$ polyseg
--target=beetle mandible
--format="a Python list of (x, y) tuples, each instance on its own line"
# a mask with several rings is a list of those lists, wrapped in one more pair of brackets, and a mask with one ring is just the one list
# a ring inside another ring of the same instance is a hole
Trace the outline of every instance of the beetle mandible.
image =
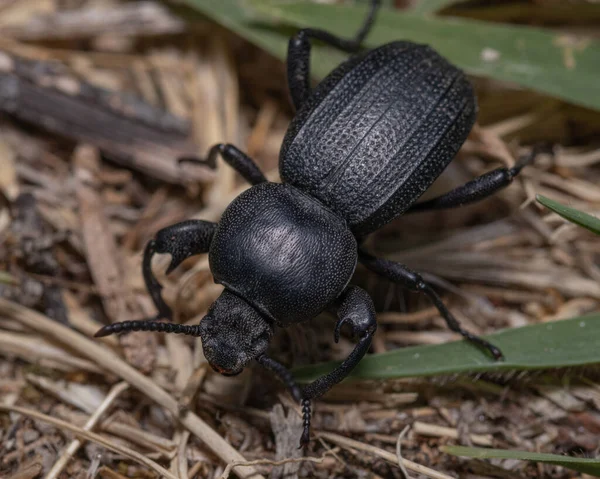
[[(238, 375), (253, 359), (278, 376), (302, 405), (304, 426), (300, 444), (308, 444), (310, 428), (310, 403), (348, 375), (368, 350), (377, 326), (374, 305), (365, 290), (349, 284), (358, 261), (371, 270), (408, 289), (427, 294), (451, 329), (499, 359), (503, 358), (500, 349), (462, 328), (431, 286), (420, 275), (401, 264), (372, 256), (360, 246), (364, 237), (402, 214), (454, 207), (480, 200), (509, 185), (523, 167), (534, 159), (535, 152), (511, 168), (499, 168), (445, 194), (423, 202), (415, 203), (457, 154), (476, 120), (477, 106), (474, 91), (465, 74), (430, 47), (406, 41), (396, 41), (366, 52), (359, 49), (372, 25), (381, 0), (372, 0), (367, 18), (354, 39), (346, 40), (319, 29), (302, 29), (289, 41), (287, 61), (288, 86), (296, 113), (285, 136), (278, 162), (282, 183), (269, 183), (252, 159), (231, 144), (216, 144), (205, 159), (184, 159), (213, 167), (218, 154), (253, 186), (232, 200), (218, 224), (200, 220), (185, 221), (160, 230), (145, 248), (142, 267), (145, 283), (159, 314), (155, 318), (111, 324), (101, 329), (96, 336), (129, 331), (155, 331), (200, 336), (208, 363), (223, 375)], [(290, 372), (266, 353), (275, 328), (309, 320), (326, 309), (338, 314), (333, 339), (338, 342), (342, 326), (348, 325), (358, 340), (352, 352), (336, 369), (302, 388), (295, 383)], [(172, 312), (161, 296), (161, 286), (151, 271), (151, 259), (155, 253), (169, 253), (172, 257), (167, 274), (192, 255), (207, 253), (214, 280), (226, 287), (198, 325), (189, 326), (155, 320), (172, 318)], [(309, 65), (311, 40), (318, 40), (353, 55), (311, 90)]]

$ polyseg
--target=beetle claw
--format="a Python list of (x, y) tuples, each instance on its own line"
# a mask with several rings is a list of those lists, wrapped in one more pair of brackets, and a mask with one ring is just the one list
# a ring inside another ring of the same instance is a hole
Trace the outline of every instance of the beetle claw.
[(340, 338), (341, 330), (342, 327), (345, 323), (347, 318), (342, 318), (344, 319), (339, 319), (336, 324), (334, 332), (334, 339), (335, 343), (338, 343)]
[(298, 449), (302, 449), (307, 447), (310, 441), (310, 434), (309, 429), (305, 428), (303, 431), (300, 441), (300, 445), (299, 445)]
[(188, 257), (184, 255), (180, 255), (173, 252), (171, 252), (172, 259), (167, 269), (166, 270), (165, 274), (169, 274), (181, 264), (181, 263)]

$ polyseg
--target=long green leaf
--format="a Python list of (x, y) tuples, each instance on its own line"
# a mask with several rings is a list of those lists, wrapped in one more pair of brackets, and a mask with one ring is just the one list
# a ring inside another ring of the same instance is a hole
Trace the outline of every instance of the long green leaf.
[(459, 2), (462, 0), (418, 0), (412, 8), (410, 12), (417, 14), (432, 14), (444, 8)]
[(578, 210), (568, 207), (541, 195), (537, 195), (536, 198), (540, 203), (569, 221), (587, 229), (599, 235), (600, 235), (600, 219)]
[[(369, 48), (402, 38), (431, 45), (451, 61), (471, 74), (511, 82), (585, 106), (600, 109), (600, 42), (588, 38), (578, 40), (563, 34), (541, 29), (511, 25), (502, 25), (472, 20), (418, 15), (387, 9), (379, 13), (374, 29), (365, 41)], [(289, 35), (252, 17), (248, 5), (268, 19), (290, 26), (323, 28), (345, 37), (353, 36), (365, 15), (365, 6), (336, 6), (315, 4), (310, 2), (275, 2), (271, 0), (184, 0), (190, 5), (282, 59), (285, 58)], [(320, 79), (338, 65), (343, 56), (332, 52), (330, 48), (320, 46), (314, 49), (316, 58), (313, 62), (313, 74)]]
[(583, 473), (589, 474), (600, 478), (600, 460), (596, 459), (581, 458), (551, 454), (537, 453), (533, 453), (522, 451), (493, 449), (457, 446), (441, 446), (441, 450), (446, 453), (457, 456), (463, 456), (481, 459), (514, 459), (528, 461), (542, 462), (561, 466)]
[[(504, 361), (494, 361), (476, 347), (464, 340), (443, 344), (402, 348), (384, 353), (365, 356), (350, 377), (364, 379), (382, 379), (478, 372), (488, 372), (512, 370), (545, 369), (600, 364), (600, 313), (571, 319), (504, 330), (485, 338), (500, 348), (506, 357)], [(294, 375), (301, 382), (310, 381), (331, 371), (338, 363), (330, 362), (295, 369)]]

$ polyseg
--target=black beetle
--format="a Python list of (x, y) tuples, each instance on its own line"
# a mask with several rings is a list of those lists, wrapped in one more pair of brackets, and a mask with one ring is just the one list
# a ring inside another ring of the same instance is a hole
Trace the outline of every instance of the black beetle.
[[(303, 446), (309, 441), (311, 399), (319, 397), (350, 373), (368, 350), (377, 325), (373, 303), (365, 291), (349, 284), (358, 261), (369, 269), (413, 291), (421, 291), (431, 299), (451, 329), (501, 359), (500, 349), (463, 329), (431, 287), (420, 276), (403, 265), (372, 256), (359, 246), (364, 237), (402, 214), (458, 206), (479, 200), (509, 185), (522, 168), (533, 159), (534, 153), (511, 168), (499, 168), (443, 195), (414, 204), (455, 156), (475, 122), (477, 107), (474, 91), (464, 73), (427, 46), (400, 40), (366, 52), (357, 53), (374, 20), (380, 1), (373, 0), (366, 21), (354, 39), (345, 41), (323, 30), (302, 29), (289, 41), (287, 65), (289, 89), (296, 114), (286, 134), (280, 155), (281, 184), (268, 182), (253, 160), (230, 144), (215, 144), (206, 159), (181, 159), (214, 167), (218, 153), (253, 186), (230, 203), (218, 224), (199, 220), (187, 221), (162, 229), (145, 248), (142, 274), (159, 314), (154, 319), (111, 324), (101, 329), (96, 336), (128, 331), (156, 331), (201, 336), (205, 357), (215, 370), (225, 375), (237, 375), (253, 359), (277, 375), (302, 405), (304, 419)], [(359, 339), (353, 351), (335, 370), (300, 389), (286, 368), (266, 355), (273, 329), (309, 320), (326, 309), (335, 312), (339, 318), (333, 336), (337, 343), (342, 326), (347, 323)], [(190, 256), (207, 252), (214, 279), (226, 288), (198, 325), (190, 326), (154, 321), (172, 318), (172, 312), (161, 297), (162, 288), (151, 272), (151, 258), (156, 253), (170, 253), (172, 258), (167, 274)], [(328, 75), (313, 91), (310, 86), (310, 40), (319, 40), (354, 55)]]

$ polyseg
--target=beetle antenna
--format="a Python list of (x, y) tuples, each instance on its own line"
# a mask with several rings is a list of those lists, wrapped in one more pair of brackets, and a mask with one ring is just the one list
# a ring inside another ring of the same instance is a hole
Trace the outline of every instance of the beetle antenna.
[(199, 325), (186, 325), (155, 321), (151, 320), (135, 320), (133, 321), (127, 321), (111, 324), (103, 327), (93, 336), (98, 337), (103, 337), (118, 333), (134, 331), (146, 331), (172, 333), (188, 335), (197, 337), (200, 336), (200, 330)]

